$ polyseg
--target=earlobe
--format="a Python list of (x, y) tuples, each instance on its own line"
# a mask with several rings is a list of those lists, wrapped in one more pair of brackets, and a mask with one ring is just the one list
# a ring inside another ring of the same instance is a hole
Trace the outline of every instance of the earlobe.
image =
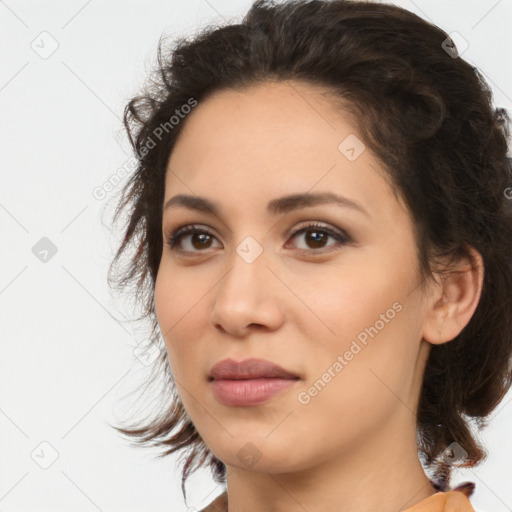
[(483, 260), (479, 252), (474, 249), (469, 248), (473, 258), (473, 262), (466, 258), (460, 261), (456, 267), (441, 277), (441, 284), (436, 285), (435, 292), (431, 297), (432, 303), (426, 317), (423, 333), (423, 338), (433, 344), (441, 344), (453, 340), (464, 328), (468, 324), (476, 309), (480, 299), (483, 284), (484, 270)]

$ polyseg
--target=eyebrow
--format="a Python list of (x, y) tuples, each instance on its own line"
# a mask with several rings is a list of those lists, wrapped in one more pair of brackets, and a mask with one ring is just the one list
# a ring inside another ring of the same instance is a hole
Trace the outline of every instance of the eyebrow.
[[(334, 204), (361, 212), (368, 217), (370, 217), (369, 213), (362, 205), (351, 199), (329, 192), (322, 192), (320, 193), (299, 193), (285, 196), (271, 200), (267, 205), (267, 211), (274, 215), (285, 213), (302, 208), (315, 206), (321, 204)], [(221, 209), (219, 204), (203, 197), (180, 194), (169, 199), (165, 204), (164, 211), (171, 207), (182, 207), (219, 216)]]

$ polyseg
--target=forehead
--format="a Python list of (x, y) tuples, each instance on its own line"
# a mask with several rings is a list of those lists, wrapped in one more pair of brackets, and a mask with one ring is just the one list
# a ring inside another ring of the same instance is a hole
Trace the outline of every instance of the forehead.
[[(231, 149), (225, 157), (244, 156), (241, 152), (234, 153), (233, 149), (240, 147), (247, 153), (245, 158), (284, 155), (289, 159), (293, 153), (300, 155), (307, 152), (311, 146), (318, 147), (321, 138), (325, 140), (324, 149), (333, 144), (343, 132), (354, 133), (355, 129), (345, 115), (340, 115), (329, 98), (326, 91), (301, 82), (266, 82), (239, 90), (224, 89), (216, 92), (198, 104), (185, 121), (185, 125), (178, 142), (189, 147), (189, 143), (201, 148), (202, 153), (195, 155), (196, 159), (208, 151), (216, 157), (221, 157), (222, 153), (217, 149), (226, 148)], [(193, 132), (193, 141), (187, 136), (188, 132)]]
[[(326, 90), (299, 82), (265, 82), (242, 90), (221, 90), (199, 103), (187, 118), (168, 162), (166, 185), (166, 202), (171, 195), (181, 193), (214, 196), (221, 201), (236, 200), (254, 204), (260, 199), (312, 190), (337, 192), (346, 196), (358, 197), (368, 205), (368, 209), (379, 209), (382, 202), (389, 201), (391, 192), (385, 180), (382, 166), (364, 144), (350, 116), (337, 108)], [(354, 151), (346, 156), (347, 145), (353, 147)]]

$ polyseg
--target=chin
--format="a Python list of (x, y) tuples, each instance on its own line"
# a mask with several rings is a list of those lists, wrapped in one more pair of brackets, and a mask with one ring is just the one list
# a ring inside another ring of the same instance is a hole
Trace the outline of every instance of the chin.
[(306, 463), (303, 458), (304, 446), (300, 443), (294, 443), (289, 436), (276, 436), (272, 439), (273, 434), (266, 438), (261, 432), (253, 435), (248, 434), (247, 430), (240, 436), (229, 437), (224, 446), (216, 446), (214, 451), (215, 455), (227, 465), (256, 472), (277, 473), (286, 473), (295, 471)]

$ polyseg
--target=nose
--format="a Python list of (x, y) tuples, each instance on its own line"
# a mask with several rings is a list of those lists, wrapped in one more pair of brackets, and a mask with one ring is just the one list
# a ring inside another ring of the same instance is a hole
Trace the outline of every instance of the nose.
[(215, 298), (211, 312), (211, 323), (215, 328), (238, 337), (244, 337), (254, 329), (260, 329), (273, 330), (278, 329), (284, 320), (283, 308), (283, 297), (279, 297), (285, 288), (270, 268), (264, 251), (253, 261), (234, 251), (228, 269), (215, 288)]

